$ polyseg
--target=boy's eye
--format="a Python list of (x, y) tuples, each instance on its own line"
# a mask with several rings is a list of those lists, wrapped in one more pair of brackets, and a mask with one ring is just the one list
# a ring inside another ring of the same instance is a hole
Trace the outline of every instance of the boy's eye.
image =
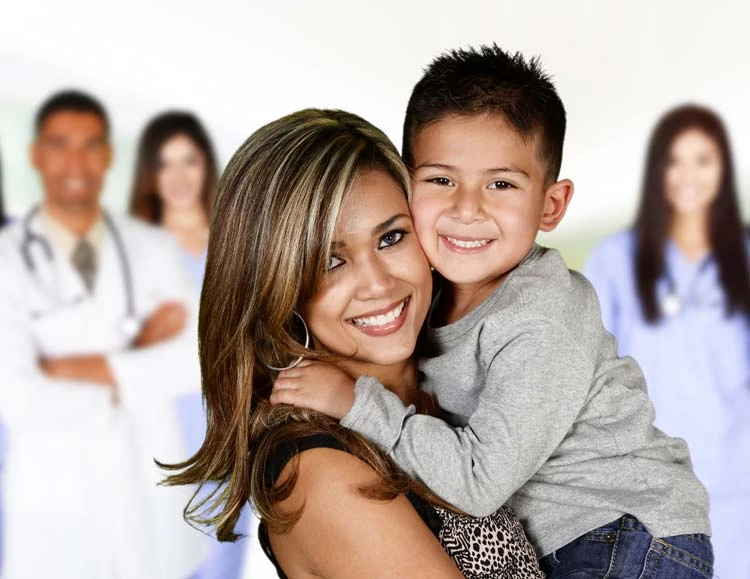
[(491, 182), (488, 188), (490, 189), (503, 190), (514, 188), (514, 185), (506, 181), (502, 180), (497, 180), (492, 182)]
[(395, 230), (389, 232), (385, 234), (380, 238), (380, 242), (377, 249), (393, 246), (401, 242), (406, 232), (402, 230)]
[(328, 264), (327, 271), (331, 271), (335, 269), (344, 263), (344, 260), (334, 255), (331, 255), (330, 259)]
[(445, 177), (435, 177), (427, 179), (428, 182), (433, 183), (437, 185), (444, 186), (450, 186), (453, 184), (451, 180)]

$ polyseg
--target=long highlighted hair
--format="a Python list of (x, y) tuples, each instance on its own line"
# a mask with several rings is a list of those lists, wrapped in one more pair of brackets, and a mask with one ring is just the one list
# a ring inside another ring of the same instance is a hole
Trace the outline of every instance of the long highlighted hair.
[(374, 469), (379, 476), (378, 484), (361, 490), (368, 497), (390, 499), (412, 489), (438, 504), (445, 504), (400, 471), (374, 444), (315, 411), (284, 406), (270, 406), (269, 399), (275, 374), (268, 366), (283, 367), (299, 356), (317, 357), (300, 344), (291, 313), (316, 294), (329, 262), (331, 241), (344, 200), (358, 174), (371, 169), (386, 172), (408, 195), (409, 175), (394, 146), (381, 131), (354, 114), (333, 110), (307, 109), (276, 120), (253, 133), (234, 155), (221, 178), (212, 216), (205, 278), (201, 296), (199, 330), (203, 393), (208, 420), (205, 442), (194, 456), (180, 464), (160, 466), (175, 472), (166, 478), (166, 485), (201, 484), (211, 481), (220, 483), (213, 495), (199, 502), (195, 495), (185, 511), (185, 519), (197, 525), (214, 527), (219, 541), (235, 540), (234, 526), (246, 501), (251, 498), (255, 509), (271, 531), (282, 532), (295, 523), (300, 513), (283, 512), (276, 507), (294, 488), (296, 474), (277, 487), (269, 489), (262, 476), (270, 456), (280, 443), (323, 431), (335, 435), (347, 449)]

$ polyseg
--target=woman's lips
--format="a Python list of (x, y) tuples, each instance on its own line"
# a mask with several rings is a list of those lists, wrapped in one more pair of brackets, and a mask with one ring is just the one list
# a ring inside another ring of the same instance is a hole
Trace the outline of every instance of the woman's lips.
[(348, 322), (353, 326), (364, 333), (371, 336), (383, 336), (391, 334), (399, 330), (405, 322), (410, 301), (410, 296), (383, 310), (372, 312), (367, 315), (349, 319)]

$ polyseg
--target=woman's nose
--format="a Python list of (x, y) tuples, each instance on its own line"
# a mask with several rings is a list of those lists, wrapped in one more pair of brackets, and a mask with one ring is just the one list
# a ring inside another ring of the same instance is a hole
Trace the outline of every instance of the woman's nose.
[(357, 299), (372, 299), (387, 296), (393, 288), (395, 281), (388, 264), (378, 257), (374, 256), (360, 264), (357, 269), (358, 280), (357, 289)]

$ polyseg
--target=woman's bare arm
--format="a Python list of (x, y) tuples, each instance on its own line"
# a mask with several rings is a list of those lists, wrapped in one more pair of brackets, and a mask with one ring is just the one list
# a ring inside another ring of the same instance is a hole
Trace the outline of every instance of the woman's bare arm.
[[(373, 470), (360, 460), (344, 452), (327, 448), (315, 448), (302, 453), (299, 460), (299, 477), (293, 493), (281, 506), (296, 509), (304, 505), (301, 518), (287, 534), (269, 534), (275, 556), (289, 578), (362, 579), (404, 578), (461, 579), (462, 575), (405, 496), (400, 496), (390, 502), (365, 498), (357, 491), (360, 487), (376, 482), (377, 478)], [(289, 473), (291, 462), (280, 475), (282, 481)]]

